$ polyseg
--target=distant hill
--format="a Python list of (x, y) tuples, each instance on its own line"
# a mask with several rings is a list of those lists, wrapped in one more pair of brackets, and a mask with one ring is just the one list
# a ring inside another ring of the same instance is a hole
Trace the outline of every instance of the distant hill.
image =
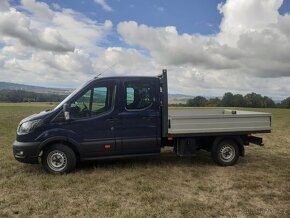
[(181, 94), (169, 94), (169, 97), (172, 98), (193, 98), (194, 96), (187, 95)]
[(45, 93), (62, 94), (67, 94), (71, 92), (73, 90), (71, 89), (51, 88), (38, 86), (34, 86), (21, 84), (15, 83), (4, 82), (0, 82), (0, 90), (4, 90), (2, 89), (9, 90), (22, 90), (32, 92), (41, 93)]
[(168, 97), (168, 103), (171, 104), (184, 104), (186, 103), (188, 99), (194, 98), (194, 96), (192, 96), (181, 94), (170, 94), (169, 92)]
[[(169, 98), (184, 99), (191, 99), (197, 96), (199, 95), (197, 94), (198, 95), (193, 95), (177, 94), (170, 94), (169, 92)], [(213, 98), (217, 98), (215, 97), (222, 98), (222, 96), (211, 96), (207, 95), (209, 96), (203, 96), (208, 99)]]

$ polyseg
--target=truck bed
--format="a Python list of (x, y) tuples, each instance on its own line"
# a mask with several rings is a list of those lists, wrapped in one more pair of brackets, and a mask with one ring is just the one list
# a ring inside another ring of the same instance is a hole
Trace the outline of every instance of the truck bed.
[(238, 134), (245, 133), (245, 134), (254, 133), (271, 132), (271, 114), (269, 113), (255, 112), (234, 110), (222, 109), (192, 109), (188, 110), (180, 109), (169, 109), (168, 114), (169, 123), (168, 130), (168, 134), (172, 136), (177, 135), (197, 135), (218, 133), (233, 133), (231, 134), (240, 133)]

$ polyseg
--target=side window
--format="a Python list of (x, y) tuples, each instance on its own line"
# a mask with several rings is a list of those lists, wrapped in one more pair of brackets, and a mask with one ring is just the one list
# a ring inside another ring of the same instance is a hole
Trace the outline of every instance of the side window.
[(126, 109), (131, 110), (141, 110), (151, 106), (153, 102), (153, 89), (151, 83), (137, 82), (133, 81), (135, 82), (129, 82), (125, 84), (126, 94)]
[(113, 91), (113, 87), (105, 86), (99, 86), (93, 88), (89, 90), (71, 104), (71, 110), (70, 108), (71, 117), (75, 119), (93, 117), (106, 112), (110, 110), (112, 107)]
[(126, 90), (127, 96), (126, 100), (126, 104), (127, 106), (133, 103), (134, 101), (134, 89), (131, 87), (127, 87)]
[(94, 88), (93, 92), (92, 107), (91, 112), (92, 110), (92, 115), (97, 115), (110, 109), (110, 102), (108, 102), (108, 88), (106, 87), (97, 87), (95, 88)]
[(87, 112), (88, 112), (88, 108), (90, 103), (91, 90), (89, 90), (76, 101), (72, 104), (71, 105), (72, 110), (73, 108), (73, 112), (79, 112), (79, 116), (81, 117), (85, 117), (89, 115)]

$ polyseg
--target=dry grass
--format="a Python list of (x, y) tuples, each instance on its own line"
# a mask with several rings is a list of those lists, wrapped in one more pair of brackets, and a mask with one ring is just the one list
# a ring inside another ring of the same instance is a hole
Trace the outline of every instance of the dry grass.
[(272, 134), (264, 134), (265, 147), (251, 146), (246, 148), (246, 156), (240, 160), (236, 166), (223, 168), (216, 166), (212, 161), (209, 153), (201, 152), (191, 158), (178, 158), (166, 148), (160, 157), (105, 161), (90, 163), (83, 163), (75, 172), (68, 175), (56, 176), (48, 175), (42, 170), (40, 165), (33, 165), (21, 164), (13, 159), (11, 145), (15, 137), (15, 130), (19, 120), (33, 112), (39, 111), (52, 106), (48, 105), (27, 104), (23, 105), (0, 104), (0, 217), (12, 216), (25, 217), (51, 216), (60, 217), (66, 216), (93, 217), (204, 217), (212, 216), (239, 217), (255, 216), (266, 217), (290, 217), (290, 211), (290, 110), (270, 109), (266, 111), (273, 113), (274, 130)]

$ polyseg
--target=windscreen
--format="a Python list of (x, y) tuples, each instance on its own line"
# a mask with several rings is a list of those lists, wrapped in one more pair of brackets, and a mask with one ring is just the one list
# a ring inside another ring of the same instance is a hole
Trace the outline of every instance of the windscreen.
[(52, 110), (57, 110), (62, 107), (63, 107), (64, 102), (65, 103), (72, 97), (86, 86), (92, 81), (89, 81), (87, 82), (78, 88), (76, 89), (70, 94), (60, 103)]

